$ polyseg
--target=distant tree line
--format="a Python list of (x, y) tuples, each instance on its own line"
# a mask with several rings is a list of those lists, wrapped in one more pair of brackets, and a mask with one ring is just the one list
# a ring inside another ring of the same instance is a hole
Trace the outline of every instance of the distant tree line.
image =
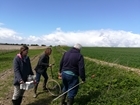
[[(34, 46), (40, 46), (37, 44), (30, 44), (32, 45), (26, 44), (22, 44), (24, 43), (20, 44), (8, 43), (0, 43), (0, 45), (16, 45), (21, 46), (21, 45)], [(44, 44), (40, 45), (43, 46), (47, 46)]]

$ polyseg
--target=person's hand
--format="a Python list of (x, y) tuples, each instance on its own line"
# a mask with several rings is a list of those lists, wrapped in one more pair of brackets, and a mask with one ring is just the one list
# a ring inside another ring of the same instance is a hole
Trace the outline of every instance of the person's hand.
[(52, 64), (49, 64), (49, 67), (52, 67)]
[(82, 83), (85, 83), (85, 81), (82, 81)]
[(36, 84), (37, 83), (36, 80), (33, 80), (33, 83)]
[(58, 76), (61, 76), (61, 73), (58, 72)]
[(58, 79), (62, 79), (62, 77), (60, 76), (58, 76)]
[(51, 67), (55, 64), (49, 64), (49, 67)]
[(23, 84), (24, 84), (24, 81), (22, 80), (18, 83)]
[(58, 72), (58, 79), (62, 79), (61, 73)]

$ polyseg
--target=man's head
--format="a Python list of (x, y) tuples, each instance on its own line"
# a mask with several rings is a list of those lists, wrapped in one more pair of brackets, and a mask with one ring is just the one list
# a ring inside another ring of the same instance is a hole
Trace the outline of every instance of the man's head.
[(82, 47), (82, 45), (78, 43), (73, 46), (73, 47), (80, 50)]

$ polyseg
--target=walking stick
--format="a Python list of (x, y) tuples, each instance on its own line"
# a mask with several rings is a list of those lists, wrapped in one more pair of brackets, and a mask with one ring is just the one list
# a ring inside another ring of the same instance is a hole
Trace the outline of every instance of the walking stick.
[[(52, 66), (50, 67), (51, 71), (51, 75), (53, 79), (53, 77)], [(53, 63), (52, 65), (54, 65)]]
[(55, 101), (56, 100), (65, 94), (70, 91), (74, 88), (83, 83), (83, 81), (81, 81), (81, 82), (69, 89), (65, 92), (60, 95), (54, 99), (52, 100)]

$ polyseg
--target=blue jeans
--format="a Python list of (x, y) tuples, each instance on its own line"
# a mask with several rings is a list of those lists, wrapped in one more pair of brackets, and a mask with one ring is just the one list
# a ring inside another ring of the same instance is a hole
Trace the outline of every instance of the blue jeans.
[[(70, 89), (79, 83), (79, 79), (78, 76), (75, 76), (67, 74), (63, 72), (62, 73), (62, 77), (63, 87), (62, 92), (64, 92)], [(69, 99), (70, 98), (74, 98), (76, 95), (78, 91), (79, 87), (80, 86), (77, 86), (71, 90), (67, 93)]]
[(41, 73), (36, 72), (36, 82), (39, 83), (40, 81), (41, 74), (44, 78), (44, 81), (47, 81), (48, 80), (48, 76), (45, 70), (44, 72), (40, 74)]

